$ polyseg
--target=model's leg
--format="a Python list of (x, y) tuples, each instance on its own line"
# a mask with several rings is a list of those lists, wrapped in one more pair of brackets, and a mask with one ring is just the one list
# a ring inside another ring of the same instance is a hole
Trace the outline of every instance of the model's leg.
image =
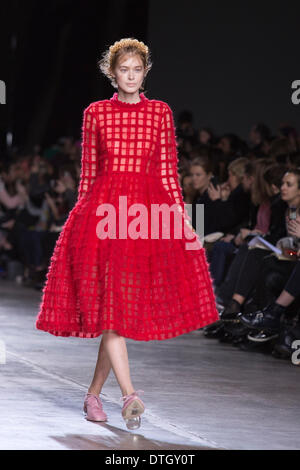
[(126, 342), (125, 338), (121, 336), (116, 332), (111, 330), (105, 330), (103, 334), (102, 342), (104, 343), (104, 348), (109, 359), (110, 363), (122, 392), (122, 396), (130, 394), (134, 392), (135, 390), (132, 384), (130, 376), (130, 372)]
[(89, 388), (87, 392), (99, 395), (106, 380), (110, 372), (111, 368), (111, 363), (108, 355), (106, 350), (104, 346), (103, 335), (99, 346), (98, 356), (96, 365), (93, 379)]
[[(129, 364), (128, 359), (128, 355), (125, 337), (121, 336), (114, 330), (105, 330), (103, 333), (103, 338), (104, 346), (110, 361), (113, 370), (121, 390), (122, 396), (132, 394), (135, 390), (131, 381)], [(122, 301), (125, 308), (124, 313), (125, 317), (133, 318), (136, 313), (136, 307), (135, 300), (138, 295), (138, 290), (141, 284), (139, 273), (136, 268), (131, 273), (132, 265), (126, 266), (130, 261), (125, 259), (124, 265), (124, 269), (120, 274), (120, 291), (122, 295)], [(133, 290), (135, 291), (135, 295), (133, 295)]]

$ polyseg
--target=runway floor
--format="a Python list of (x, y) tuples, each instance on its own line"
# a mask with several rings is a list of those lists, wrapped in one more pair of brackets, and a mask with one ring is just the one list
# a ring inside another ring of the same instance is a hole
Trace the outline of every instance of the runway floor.
[(84, 395), (93, 375), (100, 339), (60, 338), (35, 329), (35, 320), (41, 293), (5, 280), (0, 280), (0, 342), (5, 345), (6, 361), (2, 351), (0, 391), (0, 449), (107, 449), (111, 450), (160, 449), (300, 449), (300, 368), (289, 363), (260, 353), (246, 352), (227, 344), (205, 338), (202, 333), (182, 335), (166, 341), (137, 342), (127, 338), (132, 380), (135, 388), (144, 390), (142, 397), (146, 407), (139, 430), (129, 431), (121, 417), (120, 390), (112, 371), (103, 389), (102, 397), (104, 409), (110, 420), (106, 423), (95, 423), (84, 420), (82, 409)]

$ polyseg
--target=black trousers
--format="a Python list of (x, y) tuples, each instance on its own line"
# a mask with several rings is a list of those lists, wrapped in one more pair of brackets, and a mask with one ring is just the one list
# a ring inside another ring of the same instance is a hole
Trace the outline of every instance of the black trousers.
[(266, 250), (256, 248), (249, 250), (247, 244), (243, 244), (239, 248), (228, 270), (224, 281), (221, 285), (219, 289), (220, 296), (226, 301), (229, 301), (234, 293), (237, 293), (247, 298), (254, 286), (262, 265), (264, 258), (270, 254), (270, 252)]
[(247, 245), (242, 245), (239, 249), (228, 270), (225, 280), (221, 285), (219, 291), (220, 295), (225, 301), (229, 301), (235, 293), (239, 294), (247, 299), (255, 288), (255, 302), (262, 308), (269, 302), (278, 296), (283, 289), (287, 290), (291, 295), (295, 296), (299, 295), (300, 287), (299, 276), (300, 278), (300, 261), (280, 260), (269, 251), (258, 248), (249, 250)]
[[(299, 290), (296, 279), (293, 273), (299, 263), (297, 260), (280, 260), (275, 256), (270, 256), (265, 258), (259, 275), (256, 284), (254, 295), (254, 301), (262, 308), (272, 301), (275, 301), (276, 299), (285, 288), (291, 295), (296, 297), (298, 294), (294, 295), (296, 286)], [(298, 277), (300, 273), (299, 266), (298, 268)]]
[(294, 268), (285, 286), (285, 290), (293, 296), (297, 298), (300, 294), (300, 260), (299, 260), (295, 262)]

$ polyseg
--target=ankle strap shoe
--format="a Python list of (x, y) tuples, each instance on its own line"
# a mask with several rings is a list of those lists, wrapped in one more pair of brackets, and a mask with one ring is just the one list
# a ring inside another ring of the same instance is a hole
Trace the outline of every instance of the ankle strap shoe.
[(107, 421), (107, 416), (103, 409), (101, 400), (99, 396), (88, 392), (85, 396), (83, 410), (84, 415), (87, 420), (92, 421), (100, 422), (101, 421)]
[(123, 400), (122, 415), (128, 429), (136, 429), (140, 427), (141, 423), (141, 415), (145, 409), (145, 405), (141, 399), (138, 395), (145, 392), (142, 390), (137, 390), (130, 394), (121, 397), (119, 401)]

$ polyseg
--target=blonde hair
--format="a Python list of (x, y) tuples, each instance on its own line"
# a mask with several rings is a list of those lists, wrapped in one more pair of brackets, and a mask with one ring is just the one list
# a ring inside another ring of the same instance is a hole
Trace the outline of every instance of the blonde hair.
[[(122, 38), (121, 40), (117, 41), (112, 45), (105, 51), (103, 53), (101, 59), (97, 62), (101, 72), (109, 79), (111, 83), (114, 88), (118, 88), (118, 86), (113, 73), (116, 65), (121, 58), (129, 54), (133, 55), (137, 55), (141, 58), (145, 71), (144, 79), (145, 79), (152, 66), (152, 62), (150, 58), (150, 52), (148, 47), (143, 42), (138, 40), (134, 38)], [(143, 82), (140, 89), (144, 91), (144, 81)]]
[(236, 176), (239, 182), (240, 183), (241, 183), (244, 175), (245, 175), (245, 171), (247, 163), (249, 163), (250, 160), (246, 157), (239, 157), (231, 162), (228, 166), (228, 171), (231, 171), (232, 174)]

